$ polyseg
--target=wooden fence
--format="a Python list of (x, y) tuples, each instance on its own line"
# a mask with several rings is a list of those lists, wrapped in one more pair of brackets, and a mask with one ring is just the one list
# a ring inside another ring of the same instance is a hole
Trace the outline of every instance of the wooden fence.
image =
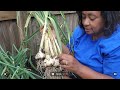
[[(4, 50), (9, 51), (11, 52), (12, 50), (12, 45), (15, 44), (18, 49), (20, 45), (20, 43), (24, 38), (23, 31), (17, 27), (16, 20), (16, 15), (15, 11), (8, 11), (10, 12), (4, 11), (0, 11), (0, 44), (3, 48)], [(77, 23), (77, 16), (75, 11), (64, 11), (67, 21), (70, 27), (69, 26), (70, 30), (72, 30), (76, 27)], [(41, 37), (39, 32), (36, 36), (34, 36), (32, 40), (30, 40), (28, 47), (31, 48), (31, 49), (33, 53), (31, 54), (36, 54), (38, 50), (40, 39)], [(29, 27), (29, 35), (30, 35), (35, 32), (39, 28), (35, 20), (33, 19), (32, 19), (30, 24)], [(20, 18), (18, 18), (22, 21), (19, 22), (19, 26), (23, 29), (25, 22), (27, 14), (26, 11), (21, 11), (20, 16)], [(60, 23), (61, 21), (61, 17), (59, 11), (51, 11), (54, 15), (55, 13), (55, 15), (59, 21)]]

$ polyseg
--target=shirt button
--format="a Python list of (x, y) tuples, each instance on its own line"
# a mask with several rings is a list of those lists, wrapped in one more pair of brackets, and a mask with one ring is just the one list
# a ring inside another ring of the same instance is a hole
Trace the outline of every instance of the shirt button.
[(113, 75), (116, 76), (117, 74), (117, 72), (114, 72)]

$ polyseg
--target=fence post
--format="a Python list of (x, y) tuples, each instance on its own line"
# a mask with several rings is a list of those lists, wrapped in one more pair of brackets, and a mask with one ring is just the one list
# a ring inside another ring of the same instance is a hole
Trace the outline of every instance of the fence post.
[(23, 29), (24, 31), (24, 26), (26, 21), (27, 15), (27, 11), (20, 11), (18, 19), (18, 24), (17, 22), (18, 26), (18, 29), (20, 37), (20, 42), (22, 42), (25, 38), (24, 33)]

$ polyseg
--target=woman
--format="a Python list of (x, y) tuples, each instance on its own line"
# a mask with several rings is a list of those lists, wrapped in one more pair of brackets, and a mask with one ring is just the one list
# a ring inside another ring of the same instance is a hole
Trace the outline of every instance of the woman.
[[(119, 11), (77, 11), (77, 13), (79, 17), (79, 24), (75, 29), (71, 38), (70, 45), (64, 46), (63, 47), (63, 55), (62, 53), (59, 57), (61, 66), (62, 67), (71, 72), (74, 74), (78, 75), (80, 78), (87, 79), (119, 79), (120, 77), (120, 34), (119, 15)], [(74, 56), (69, 54), (72, 49), (74, 53)]]

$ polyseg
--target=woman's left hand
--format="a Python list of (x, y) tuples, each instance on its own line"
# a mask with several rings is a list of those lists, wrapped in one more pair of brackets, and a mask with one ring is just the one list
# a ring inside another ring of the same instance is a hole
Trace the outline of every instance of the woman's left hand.
[(80, 66), (80, 62), (79, 62), (71, 55), (66, 54), (62, 54), (59, 56), (59, 60), (61, 61), (59, 61), (61, 65), (61, 67), (67, 69), (69, 71), (76, 73), (78, 69)]

